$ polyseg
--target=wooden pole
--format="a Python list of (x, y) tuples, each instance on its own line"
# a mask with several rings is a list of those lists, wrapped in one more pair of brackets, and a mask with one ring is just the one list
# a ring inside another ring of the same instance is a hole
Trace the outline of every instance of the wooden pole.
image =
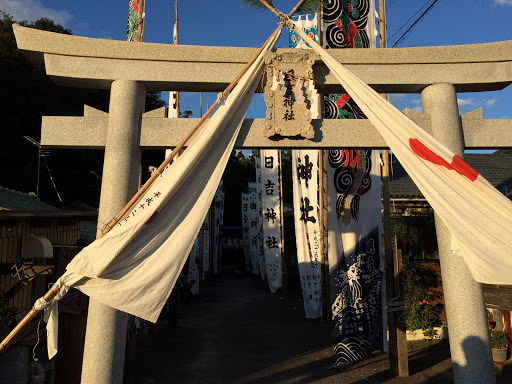
[(328, 226), (327, 203), (327, 190), (326, 151), (322, 150), (319, 150), (319, 225), (321, 233), (321, 278), (322, 312), (321, 324), (329, 324), (331, 317), (332, 319), (331, 311), (329, 285), (329, 271), (328, 248)]
[[(386, 286), (386, 295), (388, 300), (392, 298), (399, 297), (403, 300), (403, 294), (400, 289), (399, 280), (399, 275), (401, 271), (396, 254), (392, 249), (391, 232), (390, 198), (389, 187), (389, 150), (383, 150), (382, 153), (383, 166), (382, 170), (383, 192), (384, 218), (384, 242), (386, 262), (385, 272)], [(388, 313), (389, 347), (389, 352), (390, 370), (394, 376), (409, 377), (407, 347), (407, 343), (405, 331), (405, 323), (400, 321), (400, 312), (394, 311)], [(380, 42), (380, 48), (386, 48), (386, 31), (385, 0), (379, 0), (379, 20)], [(387, 97), (384, 93), (382, 96)]]
[[(116, 224), (120, 220), (128, 213), (140, 197), (144, 194), (154, 181), (164, 170), (167, 165), (170, 164), (176, 155), (185, 145), (188, 141), (198, 130), (210, 115), (220, 103), (232, 90), (265, 48), (275, 34), (284, 27), (281, 23), (236, 77), (222, 93), (222, 97), (217, 99), (203, 116), (198, 121), (177, 146), (167, 157), (164, 161), (132, 198), (120, 212), (101, 232), (96, 239), (96, 240), (102, 237), (110, 231)], [(8, 344), (16, 335), (39, 311), (33, 308), (20, 322), (4, 339), (0, 344), (0, 352), (3, 351)], [(46, 301), (50, 301), (58, 292), (51, 289), (43, 296)], [(301, 0), (288, 16), (291, 17), (305, 0)]]
[(279, 173), (280, 195), (280, 204), (281, 226), (281, 249), (282, 275), (282, 287), (281, 291), (283, 297), (287, 297), (288, 292), (287, 288), (288, 280), (288, 258), (285, 250), (284, 231), (284, 211), (283, 206), (284, 202), (283, 189), (283, 184), (282, 161), (281, 150), (278, 151)]
[(137, 29), (137, 42), (142, 42), (143, 40), (143, 36), (144, 30), (145, 24), (144, 26), (145, 20), (144, 16), (145, 10), (145, 0), (139, 0), (138, 3), (138, 7), (137, 24), (138, 22)]
[[(327, 238), (328, 228), (327, 201), (327, 174), (325, 157), (327, 152), (319, 149), (319, 161), (318, 165), (319, 173), (318, 175), (319, 179), (319, 226), (321, 239), (320, 243), (321, 249), (321, 289), (322, 311), (322, 316), (321, 320), (322, 324), (329, 324), (331, 317), (331, 310), (329, 288), (329, 272), (328, 247), (328, 236)], [(318, 44), (323, 47), (323, 6), (319, 3), (318, 14)], [(319, 93), (318, 116), (322, 117), (323, 94)]]

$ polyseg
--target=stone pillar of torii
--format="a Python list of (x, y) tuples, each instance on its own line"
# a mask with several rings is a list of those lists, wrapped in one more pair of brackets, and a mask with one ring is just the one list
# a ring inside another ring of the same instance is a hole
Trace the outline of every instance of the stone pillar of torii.
[[(137, 44), (56, 34), (14, 25), (18, 47), (33, 61), (45, 65), (47, 74), (59, 85), (111, 89), (109, 114), (86, 107), (83, 117), (43, 117), (41, 144), (48, 147), (73, 148), (105, 148), (105, 157), (99, 216), (99, 221), (106, 223), (124, 206), (137, 189), (141, 150), (174, 147), (198, 119), (166, 119), (164, 109), (144, 114), (144, 95), (147, 90), (220, 92), (232, 80), (256, 50), (252, 48), (206, 47), (152, 44)], [(496, 43), (459, 46), (329, 51), (336, 58), (365, 82), (381, 93), (421, 93), (424, 113), (404, 111), (415, 122), (462, 157), (464, 149), (474, 149), (512, 147), (512, 120), (485, 120), (479, 110), (459, 117), (456, 93), (500, 90), (512, 83), (512, 41)], [(489, 383), (494, 381), (482, 286), (475, 282), (462, 258), (455, 259), (450, 252), (451, 235), (436, 217), (436, 223), (455, 383)], [(387, 145), (368, 120), (309, 120), (314, 133), (309, 132), (303, 140), (284, 138), (277, 140), (268, 137), (273, 116), (264, 119), (246, 119), (235, 145), (239, 148), (366, 148), (385, 149)], [(127, 315), (91, 300), (88, 318), (82, 377), (82, 383), (122, 383)], [(322, 94), (342, 91), (335, 78), (317, 56), (310, 52), (305, 59), (304, 53), (289, 49), (278, 49), (267, 60), (307, 62)]]

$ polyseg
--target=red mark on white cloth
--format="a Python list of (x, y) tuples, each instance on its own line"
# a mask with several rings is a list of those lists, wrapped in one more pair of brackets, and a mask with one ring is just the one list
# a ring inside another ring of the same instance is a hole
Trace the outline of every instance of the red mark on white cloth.
[(145, 224), (146, 225), (147, 225), (157, 216), (158, 212), (159, 211), (155, 211), (147, 221)]
[(415, 154), (421, 158), (430, 162), (434, 164), (443, 166), (450, 170), (454, 170), (460, 174), (468, 178), (469, 180), (474, 181), (476, 180), (479, 174), (458, 156), (454, 154), (451, 164), (435, 153), (429, 149), (422, 143), (417, 139), (410, 138), (409, 141), (410, 147)]

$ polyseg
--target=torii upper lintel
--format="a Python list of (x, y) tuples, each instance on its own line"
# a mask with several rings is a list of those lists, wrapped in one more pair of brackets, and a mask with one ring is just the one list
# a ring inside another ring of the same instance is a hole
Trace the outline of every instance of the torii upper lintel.
[[(124, 41), (107, 40), (60, 34), (32, 29), (13, 24), (17, 45), (31, 61), (45, 65), (47, 74), (59, 85), (89, 88), (109, 88), (114, 80), (130, 80), (143, 82), (148, 90), (163, 91), (169, 90), (219, 92), (226, 87), (255, 52), (256, 48), (191, 46), (148, 43), (134, 44)], [(331, 54), (351, 71), (379, 93), (418, 93), (427, 86), (436, 83), (449, 83), (455, 85), (457, 92), (472, 92), (500, 90), (512, 83), (512, 41), (468, 45), (381, 49), (332, 50)], [(324, 93), (340, 92), (342, 88), (317, 55), (312, 53), (316, 58), (313, 67), (315, 79), (319, 81), (319, 92)], [(278, 49), (277, 53), (297, 54), (296, 50)]]

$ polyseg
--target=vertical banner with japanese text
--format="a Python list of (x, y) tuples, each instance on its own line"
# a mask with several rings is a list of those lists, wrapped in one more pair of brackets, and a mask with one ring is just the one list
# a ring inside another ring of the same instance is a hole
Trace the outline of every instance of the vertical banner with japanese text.
[(242, 222), (243, 234), (242, 238), (244, 258), (246, 270), (246, 272), (252, 272), (252, 267), (250, 249), (249, 223), (249, 195), (244, 193), (241, 194), (242, 214)]
[(293, 150), (292, 155), (292, 173), (293, 187), (294, 217), (298, 264), (306, 318), (316, 319), (322, 316), (321, 290), (321, 268), (320, 255), (321, 249), (320, 245), (321, 239), (320, 225), (318, 217), (318, 151), (304, 150)]
[(208, 275), (210, 264), (210, 250), (211, 234), (210, 221), (211, 209), (207, 214), (203, 223), (203, 252), (202, 256), (203, 260), (203, 274), (202, 278), (204, 279)]
[[(321, 272), (320, 251), (321, 240), (320, 224), (318, 220), (318, 150), (292, 150), (292, 171), (295, 232), (298, 264), (306, 318), (316, 319), (322, 316), (321, 288)], [(316, 43), (318, 40), (318, 22), (316, 14), (312, 18), (307, 15), (298, 17), (297, 23)], [(319, 118), (318, 106), (319, 96), (311, 83), (311, 119)], [(310, 48), (294, 31), (290, 30), (290, 48), (306, 49)]]
[(261, 158), (262, 184), (262, 199), (263, 227), (263, 246), (264, 250), (266, 271), (269, 288), (272, 293), (276, 292), (282, 285), (281, 248), (281, 226), (280, 203), (279, 170), (279, 159), (278, 150), (261, 150)]
[(266, 278), (265, 259), (263, 245), (263, 224), (262, 201), (262, 188), (261, 163), (260, 158), (255, 158), (256, 178), (257, 202), (258, 229), (257, 236), (258, 234), (258, 248), (260, 271), (260, 275), (263, 280)]
[(258, 200), (256, 185), (255, 183), (248, 183), (248, 201), (249, 205), (248, 209), (249, 215), (249, 231), (250, 251), (251, 265), (252, 273), (256, 275), (260, 275), (260, 264), (259, 266), (260, 258), (259, 246), (258, 240), (259, 222), (257, 206), (257, 198)]
[(221, 256), (220, 254), (221, 250), (220, 243), (221, 235), (223, 231), (224, 203), (224, 193), (222, 190), (223, 186), (223, 182), (221, 181), (218, 188), (213, 200), (214, 212), (214, 232), (213, 236), (214, 241), (213, 244), (214, 248), (213, 253), (213, 273), (216, 274), (219, 272), (219, 264)]
[(190, 291), (193, 294), (199, 294), (199, 236), (195, 241), (192, 249), (189, 256), (188, 267), (187, 282), (190, 283), (194, 282), (191, 286)]
[[(373, 350), (387, 350), (384, 277), (381, 244), (381, 230), (382, 226), (381, 203), (380, 159), (379, 151), (363, 150), (339, 149), (328, 151), (327, 171), (328, 177), (328, 221), (329, 233), (328, 244), (330, 283), (330, 295), (334, 325), (336, 364), (350, 363), (366, 358)], [(368, 48), (375, 47), (376, 28), (374, 0), (330, 0), (323, 9), (323, 38), (324, 46), (332, 49), (339, 48)], [(324, 118), (347, 119), (363, 119), (367, 118), (348, 93), (324, 95)]]

